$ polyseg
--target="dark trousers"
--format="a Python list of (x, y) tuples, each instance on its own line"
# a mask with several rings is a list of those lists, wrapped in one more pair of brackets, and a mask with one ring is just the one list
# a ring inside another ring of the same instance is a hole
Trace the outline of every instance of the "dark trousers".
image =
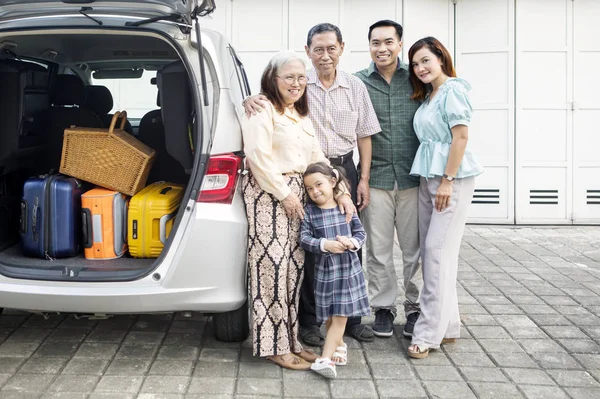
[[(303, 326), (318, 325), (316, 318), (314, 286), (315, 260), (315, 254), (310, 252), (306, 252), (304, 266), (304, 278), (301, 289), (301, 293), (299, 309), (299, 324)], [(352, 158), (352, 154), (347, 154), (340, 163), (338, 159), (330, 159), (331, 165), (339, 166), (343, 168), (351, 184), (351, 198), (356, 207), (358, 177), (357, 170)], [(349, 317), (347, 323), (346, 328), (361, 323), (361, 317)], [(357, 253), (362, 265), (362, 248)]]

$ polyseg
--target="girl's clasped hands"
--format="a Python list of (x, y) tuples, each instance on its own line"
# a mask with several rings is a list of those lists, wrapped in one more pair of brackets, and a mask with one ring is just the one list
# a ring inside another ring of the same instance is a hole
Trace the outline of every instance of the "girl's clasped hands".
[(347, 250), (355, 250), (356, 247), (350, 238), (346, 236), (341, 236), (337, 235), (335, 240), (326, 240), (324, 245), (324, 249), (328, 252), (332, 253), (336, 253), (336, 254), (345, 252)]

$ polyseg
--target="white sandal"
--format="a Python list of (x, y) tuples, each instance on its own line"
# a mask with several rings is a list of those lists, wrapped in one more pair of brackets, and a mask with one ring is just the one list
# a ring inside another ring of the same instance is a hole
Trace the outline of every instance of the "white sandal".
[(317, 373), (327, 378), (332, 379), (336, 379), (337, 375), (335, 363), (331, 359), (327, 358), (319, 358), (313, 363), (312, 363), (310, 368)]
[(336, 358), (340, 360), (333, 360), (333, 363), (337, 366), (343, 366), (347, 364), (347, 358), (348, 354), (347, 345), (345, 342), (343, 345), (337, 347), (331, 359), (335, 359)]

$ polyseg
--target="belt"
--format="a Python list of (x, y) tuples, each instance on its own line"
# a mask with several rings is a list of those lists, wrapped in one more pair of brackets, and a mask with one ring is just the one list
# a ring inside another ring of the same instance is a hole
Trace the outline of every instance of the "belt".
[(353, 159), (353, 151), (350, 151), (350, 152), (341, 156), (335, 157), (330, 157), (328, 158), (331, 164), (336, 166), (340, 166), (349, 161)]

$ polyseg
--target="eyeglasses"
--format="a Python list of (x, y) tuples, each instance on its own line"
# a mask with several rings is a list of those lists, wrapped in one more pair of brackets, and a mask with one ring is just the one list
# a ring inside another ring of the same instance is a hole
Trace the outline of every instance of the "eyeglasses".
[(288, 76), (284, 77), (278, 76), (277, 77), (285, 81), (285, 83), (290, 84), (292, 84), (297, 81), (299, 84), (303, 84), (307, 82), (307, 77), (303, 75), (299, 76)]

